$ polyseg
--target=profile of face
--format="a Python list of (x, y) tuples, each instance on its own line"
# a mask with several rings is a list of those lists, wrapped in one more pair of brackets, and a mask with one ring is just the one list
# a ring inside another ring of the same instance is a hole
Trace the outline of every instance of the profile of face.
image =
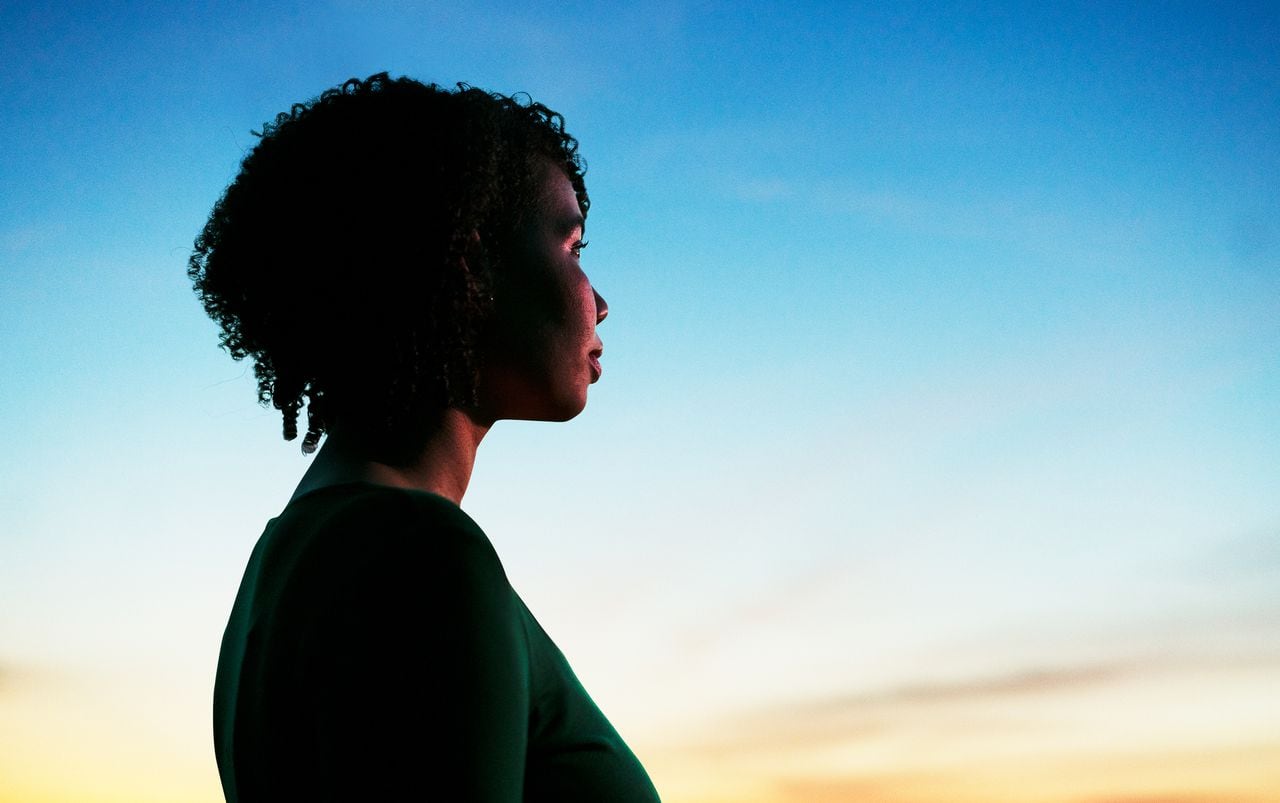
[(595, 291), (580, 264), (584, 222), (572, 184), (563, 170), (549, 163), (544, 167), (540, 201), (514, 238), (502, 268), (494, 278), (494, 319), (486, 340), (479, 386), (481, 408), (491, 420), (506, 419), (561, 421), (573, 418), (585, 408), (588, 387), (601, 376), (600, 358), (604, 348), (595, 328), (609, 313), (604, 299)]

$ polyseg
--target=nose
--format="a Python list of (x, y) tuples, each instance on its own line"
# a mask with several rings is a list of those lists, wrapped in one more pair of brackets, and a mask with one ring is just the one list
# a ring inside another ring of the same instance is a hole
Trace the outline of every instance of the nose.
[(599, 324), (607, 317), (609, 309), (607, 303), (603, 297), (593, 287), (593, 292), (596, 308), (596, 323)]

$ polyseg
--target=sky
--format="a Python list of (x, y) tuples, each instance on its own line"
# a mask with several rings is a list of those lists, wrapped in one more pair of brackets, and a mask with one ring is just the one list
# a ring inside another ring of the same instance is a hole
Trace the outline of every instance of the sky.
[(271, 410), (257, 406), (252, 370), (223, 354), (184, 273), (192, 241), (265, 120), (347, 78), (382, 72), (528, 94), (563, 114), (586, 159), (592, 203), (584, 267), (609, 303), (603, 375), (583, 415), (568, 424), (499, 423), (484, 441), (463, 507), (487, 531), (516, 587), (671, 803), (1156, 803), (1280, 802), (1280, 139), (1280, 9), (1274, 4), (569, 3), (550, 5), (361, 2), (0, 5), (0, 801), (220, 801), (211, 740), (211, 693), (219, 640), (250, 549), (308, 465)]

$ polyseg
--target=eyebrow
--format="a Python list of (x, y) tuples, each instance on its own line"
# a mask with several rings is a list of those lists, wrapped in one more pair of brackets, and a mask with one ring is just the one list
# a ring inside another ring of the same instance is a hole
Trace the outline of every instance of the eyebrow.
[(567, 235), (576, 229), (580, 228), (585, 231), (585, 219), (581, 214), (565, 215), (557, 221), (557, 227), (561, 233)]

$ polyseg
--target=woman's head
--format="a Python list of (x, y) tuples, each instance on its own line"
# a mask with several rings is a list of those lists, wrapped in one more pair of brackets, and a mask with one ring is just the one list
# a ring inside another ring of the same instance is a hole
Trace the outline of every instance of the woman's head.
[(478, 404), (482, 340), (494, 310), (494, 295), (544, 204), (548, 172), (568, 180), (579, 213), (585, 218), (589, 205), (576, 141), (564, 132), (562, 118), (544, 106), (460, 85), (455, 91), (380, 74), (363, 81), (354, 79), (280, 115), (265, 128), (196, 240), (188, 271), (207, 312), (221, 327), (221, 343), (235, 359), (253, 358), (260, 399), (283, 411), (285, 439), (296, 437), (296, 416), (305, 400), (308, 411), (305, 452), (335, 423), (354, 431), (388, 462), (407, 460), (443, 408)]
[(585, 219), (567, 174), (549, 161), (541, 172), (541, 191), (534, 213), (527, 215), (509, 242), (504, 263), (514, 268), (497, 272), (494, 285), (495, 314), (484, 338), (485, 361), (480, 384), (480, 408), (487, 417), (557, 421), (571, 419), (585, 407), (588, 386), (599, 378), (602, 344), (595, 327), (609, 314), (606, 302), (595, 290), (579, 264)]

